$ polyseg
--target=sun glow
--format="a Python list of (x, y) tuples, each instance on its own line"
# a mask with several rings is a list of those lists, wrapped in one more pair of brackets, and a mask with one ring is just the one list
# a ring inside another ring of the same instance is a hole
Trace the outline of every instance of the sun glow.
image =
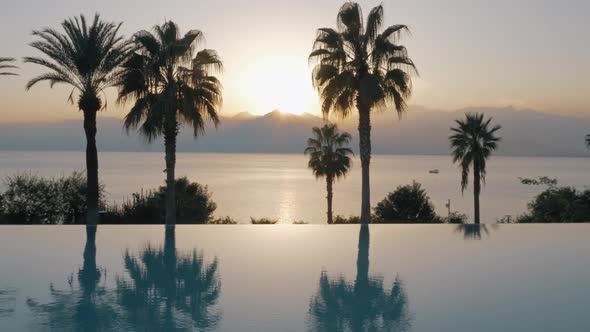
[(294, 57), (278, 57), (274, 56), (243, 68), (238, 79), (238, 86), (240, 97), (247, 111), (256, 114), (265, 114), (273, 110), (294, 114), (301, 114), (305, 112), (316, 113), (318, 109), (318, 98), (311, 81), (311, 71), (306, 62)]

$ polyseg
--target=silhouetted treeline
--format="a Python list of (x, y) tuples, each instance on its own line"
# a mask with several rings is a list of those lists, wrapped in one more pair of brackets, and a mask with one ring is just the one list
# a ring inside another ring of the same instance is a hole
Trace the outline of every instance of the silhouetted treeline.
[[(10, 176), (6, 179), (7, 189), (4, 193), (0, 194), (0, 223), (9, 224), (86, 224), (86, 180), (82, 173), (75, 172), (70, 175), (57, 178), (43, 178), (39, 176), (26, 173)], [(102, 210), (100, 224), (160, 224), (164, 222), (165, 210), (166, 188), (163, 186), (157, 189), (142, 191), (132, 194), (132, 199), (126, 201), (121, 204), (108, 204), (104, 199), (104, 187), (100, 186), (100, 197), (99, 206)], [(176, 198), (178, 223), (205, 224), (212, 220), (212, 216), (217, 207), (207, 187), (197, 183), (191, 182), (186, 178), (176, 179)]]

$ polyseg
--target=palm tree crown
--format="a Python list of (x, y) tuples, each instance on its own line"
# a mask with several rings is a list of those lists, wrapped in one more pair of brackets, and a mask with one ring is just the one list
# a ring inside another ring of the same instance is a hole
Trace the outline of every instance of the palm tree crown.
[(13, 58), (0, 57), (0, 76), (4, 76), (13, 75), (13, 76), (17, 75), (17, 74), (10, 71), (11, 69), (15, 69), (18, 68), (17, 66), (10, 64), (16, 60)]
[(360, 5), (353, 2), (346, 2), (341, 8), (337, 16), (338, 30), (327, 28), (319, 29), (309, 59), (317, 63), (313, 71), (312, 80), (322, 99), (322, 112), (327, 116), (331, 111), (343, 117), (347, 117), (356, 104), (360, 103), (371, 109), (375, 107), (383, 108), (392, 102), (399, 114), (406, 110), (406, 100), (411, 94), (411, 79), (408, 72), (417, 74), (416, 68), (405, 47), (397, 43), (402, 32), (409, 32), (407, 25), (391, 25), (379, 33), (383, 22), (383, 9), (381, 5), (372, 9), (365, 23)]
[[(46, 67), (50, 71), (31, 79), (25, 87), (29, 89), (41, 81), (49, 81), (51, 88), (56, 84), (66, 84), (71, 86), (80, 93), (79, 108), (85, 111), (89, 106), (98, 110), (103, 106), (99, 95), (104, 89), (112, 86), (117, 82), (118, 68), (125, 60), (130, 50), (130, 44), (118, 34), (121, 24), (102, 21), (97, 13), (89, 27), (84, 16), (67, 19), (61, 24), (65, 34), (50, 28), (32, 32), (39, 40), (30, 44), (47, 57), (25, 57), (24, 62), (33, 63)], [(71, 95), (69, 100), (73, 101)]]
[(467, 113), (465, 119), (455, 121), (457, 126), (451, 129), (454, 134), (449, 138), (451, 143), (453, 162), (459, 163), (462, 170), (462, 176), (461, 187), (463, 192), (468, 184), (468, 173), (472, 165), (476, 168), (483, 182), (485, 183), (486, 169), (486, 161), (497, 147), (498, 143), (501, 138), (494, 135), (502, 127), (498, 125), (490, 127), (491, 118), (484, 120), (484, 114), (474, 113)]
[(340, 134), (335, 124), (325, 124), (322, 128), (316, 127), (312, 129), (314, 137), (308, 139), (308, 146), (304, 152), (310, 156), (308, 166), (316, 177), (330, 177), (334, 179), (345, 176), (351, 166), (351, 156), (353, 152), (348, 146), (351, 140), (351, 135), (345, 132)]
[(207, 117), (217, 126), (219, 122), (218, 112), (222, 102), (221, 83), (216, 77), (210, 75), (211, 70), (222, 71), (222, 63), (215, 51), (208, 49), (201, 50), (193, 57), (194, 48), (203, 38), (202, 31), (192, 30), (181, 37), (177, 25), (173, 22), (167, 22), (161, 26), (154, 26), (154, 33), (142, 31), (133, 36), (137, 49), (124, 66), (124, 71), (119, 82), (119, 101), (124, 102), (131, 98), (136, 100), (125, 119), (125, 128), (133, 128), (140, 127), (140, 131), (149, 142), (163, 134), (166, 129), (178, 132), (181, 121), (188, 124), (193, 128), (195, 137), (204, 131)]

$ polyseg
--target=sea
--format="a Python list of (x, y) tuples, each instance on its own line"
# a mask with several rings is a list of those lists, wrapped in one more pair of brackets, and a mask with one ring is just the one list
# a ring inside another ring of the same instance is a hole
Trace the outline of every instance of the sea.
[[(307, 165), (307, 157), (301, 154), (234, 154), (212, 153), (178, 153), (176, 174), (207, 186), (217, 206), (215, 217), (229, 216), (241, 223), (248, 223), (250, 219), (264, 217), (278, 219), (282, 224), (303, 221), (312, 224), (323, 224), (326, 219), (326, 184), (324, 179), (316, 179)], [(545, 188), (541, 186), (529, 186), (521, 184), (519, 178), (545, 176), (557, 179), (559, 184), (583, 189), (590, 184), (590, 158), (511, 157), (495, 156), (488, 161), (486, 181), (481, 194), (481, 213), (483, 222), (492, 223), (507, 215), (514, 216), (526, 212), (528, 203)], [(374, 206), (398, 186), (419, 182), (423, 186), (439, 214), (446, 216), (449, 210), (446, 203), (450, 202), (450, 211), (473, 215), (473, 198), (471, 186), (463, 193), (460, 186), (461, 172), (448, 156), (375, 155), (371, 160), (371, 202)], [(165, 172), (164, 154), (153, 152), (100, 152), (99, 157), (99, 174), (101, 183), (105, 186), (107, 202), (120, 203), (131, 198), (132, 193), (153, 189), (164, 184)], [(50, 177), (56, 177), (84, 169), (84, 152), (38, 151), (0, 151), (0, 178), (24, 172)], [(334, 184), (334, 215), (359, 216), (361, 199), (361, 182), (360, 161), (357, 157), (349, 174)], [(5, 181), (1, 181), (0, 191), (5, 189)], [(431, 173), (430, 170), (438, 170), (438, 174)]]

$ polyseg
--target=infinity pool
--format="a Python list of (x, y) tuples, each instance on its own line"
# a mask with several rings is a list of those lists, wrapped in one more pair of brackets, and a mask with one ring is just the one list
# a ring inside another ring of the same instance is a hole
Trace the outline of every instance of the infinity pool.
[(178, 226), (172, 231), (160, 226), (99, 226), (95, 233), (82, 226), (0, 226), (0, 330), (136, 330), (259, 331), (590, 331), (590, 225), (514, 225), (467, 227), (444, 225), (373, 225), (364, 228), (359, 225), (221, 225), (217, 226)]

